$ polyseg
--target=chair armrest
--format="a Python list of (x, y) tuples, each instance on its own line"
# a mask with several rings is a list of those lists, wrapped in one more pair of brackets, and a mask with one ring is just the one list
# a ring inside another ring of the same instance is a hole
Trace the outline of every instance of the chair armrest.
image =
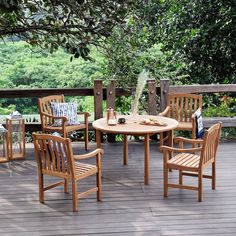
[(202, 150), (202, 147), (194, 148), (185, 149), (181, 148), (177, 148), (166, 146), (161, 146), (161, 147), (164, 153), (165, 151), (174, 152), (178, 152), (178, 153), (182, 152), (187, 153), (192, 153), (197, 152)]
[(66, 124), (67, 120), (68, 121), (67, 117), (63, 116), (54, 116), (47, 113), (41, 112), (42, 118), (42, 126), (45, 127), (43, 126), (48, 126), (46, 119), (46, 118), (53, 119), (61, 119), (62, 121), (60, 126), (57, 127), (62, 127), (64, 131)]
[(88, 112), (77, 112), (78, 115), (83, 115), (87, 117), (88, 117), (92, 115)]
[(168, 113), (170, 109), (170, 107), (168, 105), (163, 112), (159, 113), (159, 116), (166, 116)]
[(97, 149), (89, 153), (84, 154), (80, 155), (74, 155), (74, 159), (77, 160), (81, 160), (93, 157), (97, 157), (98, 154), (102, 155), (104, 154), (104, 150), (99, 148), (97, 148)]
[(41, 112), (42, 115), (48, 117), (48, 118), (57, 119), (62, 119), (66, 121), (68, 120), (67, 117), (63, 116), (54, 116), (47, 113)]
[(90, 113), (88, 112), (77, 112), (77, 115), (84, 115), (84, 122), (88, 127), (88, 118), (90, 115)]
[(194, 144), (203, 144), (203, 140), (201, 139), (190, 139), (182, 137), (176, 137), (175, 139), (174, 137), (174, 142), (180, 142)]

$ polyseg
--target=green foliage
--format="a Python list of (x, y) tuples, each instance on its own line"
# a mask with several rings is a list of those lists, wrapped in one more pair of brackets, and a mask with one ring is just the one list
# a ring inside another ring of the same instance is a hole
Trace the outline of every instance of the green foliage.
[(5, 108), (1, 106), (3, 105), (0, 103), (0, 114), (3, 115), (8, 115), (15, 110), (15, 105), (12, 104)]
[(32, 46), (40, 46), (48, 49), (51, 53), (62, 47), (72, 54), (73, 54), (75, 58), (81, 57), (87, 60), (91, 58), (89, 56), (90, 50), (89, 45), (98, 45), (101, 39), (110, 35), (113, 27), (117, 24), (123, 21), (134, 1), (130, 0), (125, 1), (121, 0), (114, 1), (108, 0), (99, 1), (95, 0), (67, 0), (69, 1), (59, 0), (55, 1), (47, 0), (42, 1), (36, 0), (19, 0), (15, 1), (11, 0), (2, 0), (0, 3), (0, 33), (1, 37), (13, 37), (13, 40), (21, 39), (28, 42)]
[(131, 107), (132, 97), (128, 97), (122, 96), (124, 97), (120, 97), (116, 98), (116, 109), (119, 115), (120, 114), (129, 114), (129, 113), (131, 109)]
[(171, 1), (164, 1), (166, 13), (162, 23), (165, 30), (161, 36), (165, 41), (166, 48), (173, 51), (175, 56), (185, 60), (188, 65), (187, 70), (190, 75), (189, 83), (232, 83), (235, 81), (236, 69), (236, 59), (235, 55), (236, 47), (236, 32), (235, 28), (236, 20), (236, 5), (235, 1), (211, 0), (213, 1), (197, 0), (189, 1), (183, 0), (173, 2)]
[[(22, 42), (14, 42), (16, 43), (0, 44), (0, 88), (57, 88), (66, 87), (70, 88), (81, 87), (93, 87), (93, 79), (101, 76), (100, 69), (104, 59), (95, 49), (91, 50), (91, 57), (94, 58), (93, 62), (89, 61), (85, 61), (82, 59), (77, 59), (70, 62), (70, 56), (61, 49), (55, 53), (51, 54), (44, 50), (33, 51)], [(4, 108), (11, 104), (16, 104), (16, 109), (24, 114), (36, 113), (38, 112), (36, 99), (1, 99), (1, 103)], [(82, 102), (84, 106), (83, 98), (77, 98), (79, 104)]]
[(229, 140), (233, 139), (231, 140), (235, 140), (236, 134), (236, 128), (222, 128), (221, 133), (221, 137), (224, 139)]
[(80, 108), (81, 111), (86, 111), (92, 113), (94, 112), (94, 99), (91, 95), (90, 97), (85, 97), (84, 99), (80, 99), (78, 100), (78, 104)]
[[(218, 94), (214, 94), (214, 96), (205, 97), (205, 109), (203, 109), (203, 116), (208, 117), (235, 117), (236, 115), (236, 98), (229, 97), (228, 95), (221, 96)], [(236, 137), (236, 128), (222, 128), (221, 137), (228, 139), (231, 139)]]
[[(23, 42), (13, 44), (9, 43), (7, 45), (3, 44), (0, 44), (0, 48), (1, 52), (0, 57), (1, 74), (0, 87), (9, 87), (46, 88), (69, 87), (71, 88), (76, 87), (86, 87), (91, 86), (94, 74), (99, 70), (100, 64), (94, 60), (93, 62), (86, 61), (79, 59), (70, 62), (68, 54), (59, 49), (55, 54), (50, 54), (46, 51), (42, 51), (32, 52)], [(100, 59), (99, 55), (93, 54), (96, 58)]]
[(187, 76), (183, 73), (185, 65), (181, 60), (176, 61), (171, 52), (163, 49), (163, 44), (158, 37), (160, 22), (157, 16), (160, 14), (161, 1), (148, 1), (149, 4), (141, 0), (134, 14), (129, 16), (125, 24), (116, 27), (111, 36), (106, 40), (103, 52), (107, 60), (107, 64), (104, 68), (104, 74), (107, 79), (113, 78), (117, 80), (117, 84), (123, 87), (134, 86), (137, 80), (138, 74), (146, 68), (149, 72), (151, 77), (154, 77), (158, 81), (162, 78), (168, 78), (176, 80), (182, 76)]
[[(207, 117), (232, 117), (236, 116), (236, 98), (232, 98), (228, 96), (225, 96), (221, 97), (218, 95), (217, 95), (214, 97), (208, 98), (208, 104), (210, 104), (210, 106), (203, 110), (203, 115)], [(215, 102), (210, 102), (210, 100), (215, 100)]]

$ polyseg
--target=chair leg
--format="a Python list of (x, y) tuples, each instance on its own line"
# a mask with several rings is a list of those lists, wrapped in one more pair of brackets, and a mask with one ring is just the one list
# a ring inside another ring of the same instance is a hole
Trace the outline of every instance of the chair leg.
[(201, 202), (202, 202), (202, 171), (199, 171), (198, 176), (198, 201)]
[(162, 150), (161, 146), (165, 144), (164, 143), (168, 138), (168, 132), (163, 132), (161, 133), (160, 134), (160, 139), (159, 144), (160, 146), (159, 151), (162, 152)]
[(214, 161), (212, 164), (212, 189), (215, 190), (216, 186), (216, 165)]
[(78, 211), (78, 195), (77, 188), (77, 184), (76, 180), (72, 180), (72, 196), (73, 206), (73, 210), (74, 212)]
[(88, 132), (88, 128), (86, 128), (85, 131), (85, 148), (86, 152), (88, 149), (89, 137)]
[[(195, 130), (192, 130), (192, 139), (196, 139), (196, 134)], [(196, 144), (194, 142), (192, 145), (192, 148), (196, 148)], [(198, 144), (197, 146), (199, 146)]]
[(69, 193), (69, 183), (68, 179), (64, 179), (64, 191), (65, 193)]
[(168, 168), (164, 163), (164, 169), (163, 167), (164, 174), (163, 172), (164, 180), (164, 197), (168, 197), (168, 172), (169, 172)]
[(162, 148), (161, 147), (163, 144), (163, 132), (158, 135), (160, 135), (159, 142), (159, 151), (162, 152)]
[(39, 180), (39, 199), (40, 203), (44, 203), (44, 189), (43, 191), (44, 185), (44, 181), (43, 174), (39, 174), (38, 177), (39, 177), (38, 182)]
[(183, 183), (183, 177), (182, 170), (179, 170), (179, 184), (182, 185)]
[(101, 201), (102, 199), (102, 181), (101, 176), (102, 178), (100, 167), (99, 169), (96, 176), (97, 188), (98, 188), (97, 193), (97, 201)]

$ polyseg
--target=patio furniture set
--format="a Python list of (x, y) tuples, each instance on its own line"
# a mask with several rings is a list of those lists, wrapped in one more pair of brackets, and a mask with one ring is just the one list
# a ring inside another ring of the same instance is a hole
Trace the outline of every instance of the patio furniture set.
[[(217, 148), (220, 136), (221, 124), (215, 124), (205, 132), (202, 138), (196, 138), (200, 128), (196, 119), (196, 112), (202, 105), (202, 96), (191, 94), (170, 94), (167, 109), (158, 116), (142, 115), (123, 115), (115, 118), (123, 121), (119, 123), (109, 123), (106, 117), (94, 121), (93, 126), (96, 131), (97, 150), (81, 155), (74, 155), (72, 149), (68, 133), (77, 130), (85, 130), (85, 150), (88, 150), (88, 121), (89, 113), (85, 112), (75, 113), (84, 116), (84, 123), (82, 124), (72, 120), (74, 107), (73, 104), (65, 103), (64, 95), (54, 95), (38, 99), (38, 103), (43, 133), (59, 132), (63, 137), (59, 137), (51, 134), (34, 134), (35, 156), (38, 164), (39, 198), (40, 202), (44, 203), (44, 192), (59, 185), (64, 185), (64, 192), (68, 192), (69, 179), (72, 183), (72, 190), (73, 210), (78, 211), (78, 199), (87, 195), (93, 192), (97, 192), (97, 200), (101, 201), (102, 187), (101, 183), (102, 171), (102, 162), (101, 157), (104, 152), (102, 148), (101, 133), (107, 133), (120, 134), (124, 135), (123, 148), (123, 162), (126, 166), (128, 162), (128, 136), (133, 135), (144, 136), (144, 184), (149, 185), (149, 171), (150, 167), (149, 154), (149, 144), (150, 136), (160, 133), (160, 142), (161, 146), (160, 151), (163, 152), (164, 197), (168, 197), (168, 187), (176, 188), (198, 190), (198, 200), (202, 202), (202, 178), (207, 178), (212, 180), (212, 189), (215, 189), (216, 170), (215, 161)], [(77, 181), (92, 175), (96, 175), (96, 187), (82, 193), (77, 194)], [(198, 187), (183, 185), (183, 176), (194, 176), (198, 177)], [(174, 130), (187, 130), (192, 132), (192, 139), (178, 137), (173, 139), (173, 134)], [(179, 170), (179, 184), (174, 184), (169, 183), (168, 178), (170, 170)], [(64, 180), (47, 186), (44, 185), (44, 175), (58, 177)], [(95, 157), (96, 165), (88, 164), (80, 160)], [(212, 175), (204, 175), (203, 170), (210, 165), (212, 165)], [(184, 143), (188, 143), (192, 147), (184, 148)], [(173, 143), (178, 141), (179, 147), (175, 148)], [(163, 143), (167, 142), (166, 147)]]

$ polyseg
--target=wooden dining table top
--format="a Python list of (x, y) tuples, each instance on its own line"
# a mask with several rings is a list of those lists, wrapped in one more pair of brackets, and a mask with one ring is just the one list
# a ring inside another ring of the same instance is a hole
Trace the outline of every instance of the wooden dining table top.
[[(149, 115), (121, 115), (117, 116), (117, 120), (120, 118), (125, 118), (126, 122), (124, 124), (108, 125), (107, 122), (107, 118), (103, 118), (96, 120), (92, 123), (94, 128), (103, 132), (121, 134), (154, 134), (158, 133), (175, 129), (178, 125), (178, 121), (174, 119), (166, 117)], [(153, 120), (161, 123), (163, 125), (147, 124), (145, 122), (146, 120)]]

